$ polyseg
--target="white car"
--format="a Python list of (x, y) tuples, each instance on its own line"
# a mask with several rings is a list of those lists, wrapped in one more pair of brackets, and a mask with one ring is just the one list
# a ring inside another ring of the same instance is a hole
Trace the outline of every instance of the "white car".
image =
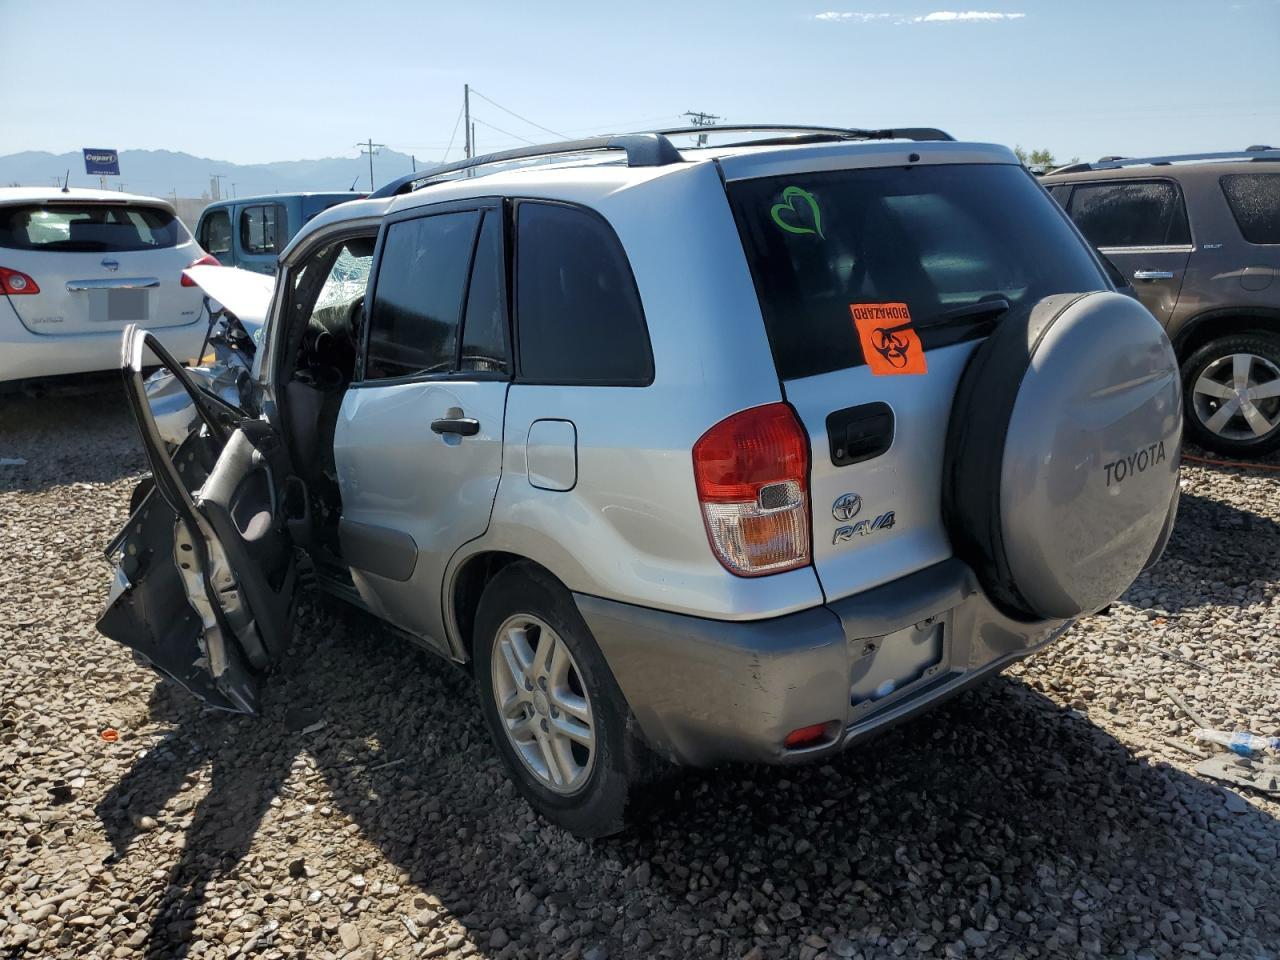
[(145, 324), (178, 358), (189, 359), (199, 351), (205, 331), (202, 292), (182, 271), (196, 263), (217, 263), (198, 246), (169, 203), (155, 198), (102, 190), (23, 187), (0, 189), (0, 377), (0, 389), (55, 376), (119, 369), (121, 331), (130, 323)]

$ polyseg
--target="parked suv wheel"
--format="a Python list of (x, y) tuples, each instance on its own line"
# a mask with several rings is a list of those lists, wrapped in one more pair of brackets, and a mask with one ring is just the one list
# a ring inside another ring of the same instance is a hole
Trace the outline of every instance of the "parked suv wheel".
[(476, 680), (489, 732), (515, 785), (540, 814), (581, 837), (603, 837), (625, 828), (627, 808), (639, 778), (644, 749), (628, 730), (629, 709), (603, 657), (566, 589), (534, 566), (521, 564), (502, 570), (485, 589), (477, 613), (474, 644)]
[(1187, 425), (1190, 438), (1203, 447), (1226, 456), (1247, 458), (1261, 456), (1280, 447), (1280, 338), (1261, 333), (1226, 337), (1210, 342), (1193, 353), (1182, 366)]

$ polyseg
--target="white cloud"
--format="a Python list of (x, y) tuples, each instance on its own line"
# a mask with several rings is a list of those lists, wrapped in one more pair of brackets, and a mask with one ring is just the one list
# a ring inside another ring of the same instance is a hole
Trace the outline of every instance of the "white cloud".
[(820, 21), (837, 22), (858, 22), (862, 23), (889, 18), (894, 15), (887, 13), (874, 13), (830, 11), (814, 15), (813, 19)]
[(935, 11), (925, 14), (913, 16), (903, 16), (890, 13), (869, 12), (829, 11), (813, 15), (812, 19), (823, 22), (856, 23), (866, 23), (889, 20), (896, 24), (966, 22), (992, 22), (1025, 19), (1026, 13), (1014, 12), (972, 11)]
[(1026, 13), (1011, 13), (984, 11), (935, 11), (927, 14), (910, 18), (911, 23), (937, 22), (980, 21), (989, 22), (1007, 20), (1015, 20), (1025, 18)]

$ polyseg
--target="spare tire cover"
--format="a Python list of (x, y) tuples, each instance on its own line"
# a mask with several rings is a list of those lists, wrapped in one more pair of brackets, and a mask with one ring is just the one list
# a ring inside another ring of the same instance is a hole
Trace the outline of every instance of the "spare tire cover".
[(1096, 611), (1119, 597), (1163, 546), (1178, 495), (1181, 396), (1176, 357), (1162, 327), (1138, 301), (1114, 292), (1048, 296), (1028, 311), (1007, 314), (993, 334), (975, 350), (959, 382), (948, 431), (943, 490), (944, 516), (956, 553), (973, 567), (990, 598), (1007, 614), (1024, 619), (1064, 619)]

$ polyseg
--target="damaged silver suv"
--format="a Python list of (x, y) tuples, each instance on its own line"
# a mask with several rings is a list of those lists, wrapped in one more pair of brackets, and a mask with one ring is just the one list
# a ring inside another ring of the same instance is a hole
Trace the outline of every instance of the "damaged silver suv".
[[(1010, 151), (925, 130), (733, 128), (733, 144), (677, 148), (686, 130), (600, 138), (492, 155), (408, 178), (315, 217), (286, 248), (241, 404), (198, 387), (146, 330), (125, 334), (125, 378), (152, 471), (108, 554), (118, 566), (100, 630), (215, 707), (251, 713), (291, 639), (293, 607), (306, 580), (364, 607), (424, 647), (471, 669), (495, 747), (520, 790), (545, 817), (585, 837), (621, 830), (636, 786), (663, 763), (794, 762), (821, 759), (1030, 655), (1121, 594), (1162, 551), (1175, 516), (1181, 422), (1178, 365), (1162, 328), (1138, 302), (1116, 293), (1089, 245)], [(141, 372), (156, 354), (192, 398), (199, 426), (170, 454), (147, 401)]]

